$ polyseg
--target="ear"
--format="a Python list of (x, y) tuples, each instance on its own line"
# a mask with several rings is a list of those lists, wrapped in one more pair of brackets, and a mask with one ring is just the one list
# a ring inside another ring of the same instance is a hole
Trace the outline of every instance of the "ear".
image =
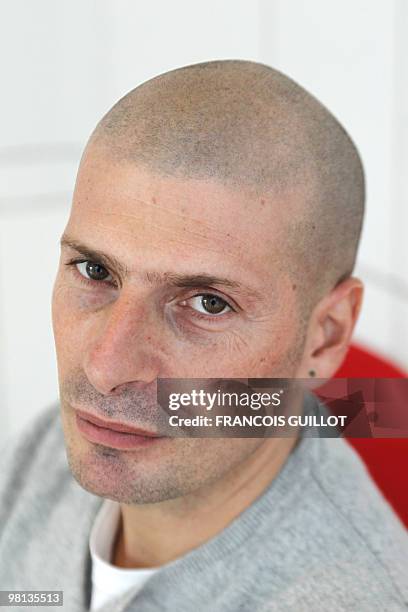
[(349, 345), (353, 330), (361, 308), (364, 288), (363, 284), (358, 278), (350, 277), (340, 283), (328, 294), (323, 297), (315, 307), (310, 317), (302, 359), (296, 375), (299, 378), (310, 378), (310, 371), (314, 371), (315, 378), (330, 378), (337, 370), (343, 361)]

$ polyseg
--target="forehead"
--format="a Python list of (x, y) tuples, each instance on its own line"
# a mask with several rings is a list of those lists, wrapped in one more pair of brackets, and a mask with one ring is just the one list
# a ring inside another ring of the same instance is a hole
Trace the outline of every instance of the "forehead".
[(95, 248), (106, 248), (131, 266), (148, 265), (153, 269), (172, 262), (187, 271), (190, 265), (196, 267), (198, 263), (210, 273), (219, 272), (221, 265), (223, 273), (234, 272), (258, 281), (274, 276), (279, 268), (284, 270), (284, 226), (296, 206), (296, 201), (287, 194), (284, 199), (269, 195), (261, 196), (230, 189), (214, 181), (162, 176), (129, 163), (117, 163), (103, 156), (86, 155), (82, 161), (77, 180), (68, 231), (81, 241), (87, 240)]

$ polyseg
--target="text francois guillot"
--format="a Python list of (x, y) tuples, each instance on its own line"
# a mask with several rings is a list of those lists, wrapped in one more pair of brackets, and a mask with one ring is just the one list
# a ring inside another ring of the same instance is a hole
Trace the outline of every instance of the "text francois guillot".
[[(233, 415), (217, 414), (214, 418), (204, 415), (198, 415), (186, 417), (172, 414), (169, 418), (169, 424), (174, 427), (226, 427), (247, 426), (263, 427), (267, 426), (278, 427), (288, 426), (293, 427), (303, 427), (307, 426), (320, 427), (335, 427), (339, 425), (344, 428), (347, 417), (346, 415), (337, 416), (333, 415), (284, 415), (280, 414), (270, 415)], [(258, 410), (263, 407), (280, 407), (283, 390), (272, 393), (255, 393), (217, 392), (209, 393), (202, 390), (193, 390), (188, 393), (170, 393), (168, 399), (168, 410), (175, 411), (187, 407), (200, 407), (208, 411), (215, 409), (219, 410), (225, 407), (247, 407), (253, 410)]]

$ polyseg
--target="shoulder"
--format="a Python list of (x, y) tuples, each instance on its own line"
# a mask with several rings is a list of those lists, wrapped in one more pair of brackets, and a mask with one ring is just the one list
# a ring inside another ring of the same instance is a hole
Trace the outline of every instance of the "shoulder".
[(11, 476), (16, 476), (20, 471), (21, 467), (28, 466), (34, 462), (40, 461), (54, 448), (63, 440), (62, 430), (59, 415), (59, 405), (56, 403), (47, 407), (37, 415), (29, 420), (19, 432), (8, 437), (0, 448), (2, 460), (2, 469), (0, 475), (0, 487), (10, 480)]
[(2, 459), (2, 469), (0, 475), (0, 488), (18, 475), (23, 467), (28, 468), (44, 461), (50, 453), (58, 449), (58, 453), (59, 459), (62, 459), (63, 443), (63, 437), (59, 414), (59, 405), (56, 403), (49, 406), (37, 415), (29, 420), (19, 432), (8, 437), (0, 448)]
[[(260, 610), (274, 612), (313, 610), (320, 612), (328, 610), (370, 612), (377, 609), (395, 611), (408, 609), (408, 533), (372, 480), (363, 462), (346, 440), (337, 438), (305, 438), (300, 442), (276, 486), (272, 486), (269, 500), (270, 516), (276, 516), (274, 509), (281, 507), (279, 516), (272, 526), (270, 521), (265, 522), (254, 554), (263, 558), (258, 566), (257, 581), (269, 604)], [(259, 553), (261, 538), (263, 553)]]
[(24, 513), (24, 507), (38, 510), (49, 511), (56, 500), (61, 498), (62, 494), (75, 486), (74, 480), (69, 468), (66, 456), (64, 439), (59, 411), (59, 403), (47, 407), (41, 412), (30, 420), (19, 433), (8, 437), (0, 449), (2, 466), (0, 473), (0, 523), (3, 527), (17, 515)]
[(357, 453), (345, 439), (319, 439), (319, 448), (320, 460), (311, 472), (311, 478), (328, 514), (351, 535), (369, 550), (374, 558), (386, 565), (396, 562), (401, 555), (408, 564), (408, 535), (405, 528), (372, 479), (364, 463)]
[[(88, 542), (90, 529), (102, 500), (81, 487), (74, 478), (70, 470), (66, 454), (65, 443), (58, 404), (47, 408), (29, 422), (19, 434), (8, 439), (2, 450), (2, 468), (0, 472), (0, 559), (12, 559), (12, 563), (0, 563), (0, 581), (13, 590), (34, 590), (39, 583), (46, 590), (61, 589), (65, 591), (68, 609), (73, 609), (79, 598), (83, 599), (83, 577), (89, 570), (89, 557)], [(66, 571), (68, 565), (71, 571)]]
[[(331, 593), (337, 593), (339, 603), (338, 609), (349, 609), (346, 604), (354, 599), (357, 609), (363, 611), (371, 606), (391, 610), (400, 610), (408, 608), (408, 533), (373, 481), (363, 461), (346, 440), (337, 438), (320, 438), (318, 442), (318, 459), (310, 469), (310, 478), (315, 506), (315, 520), (316, 538), (320, 533), (321, 543), (327, 550), (322, 552), (319, 573), (314, 579), (320, 583), (318, 591), (325, 591), (328, 598)], [(344, 608), (339, 604), (344, 601)]]

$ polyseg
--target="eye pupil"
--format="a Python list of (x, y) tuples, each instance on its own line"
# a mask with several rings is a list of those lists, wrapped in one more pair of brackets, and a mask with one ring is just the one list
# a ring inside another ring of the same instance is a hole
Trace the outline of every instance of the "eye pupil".
[(91, 262), (87, 262), (86, 268), (86, 272), (91, 279), (94, 280), (104, 280), (109, 274), (107, 270), (102, 266), (96, 263)]
[(212, 314), (218, 314), (224, 310), (227, 304), (223, 299), (217, 296), (213, 295), (203, 295), (202, 298), (202, 305), (204, 309), (208, 312)]

